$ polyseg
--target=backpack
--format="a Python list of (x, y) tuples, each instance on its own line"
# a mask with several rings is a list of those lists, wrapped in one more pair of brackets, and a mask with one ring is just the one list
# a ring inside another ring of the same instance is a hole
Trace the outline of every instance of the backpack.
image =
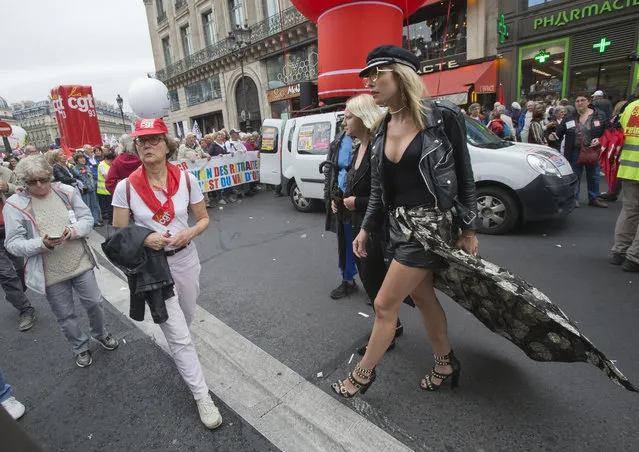
[(493, 119), (488, 125), (488, 129), (494, 133), (501, 138), (504, 138), (505, 134), (505, 129), (503, 121), (500, 119)]

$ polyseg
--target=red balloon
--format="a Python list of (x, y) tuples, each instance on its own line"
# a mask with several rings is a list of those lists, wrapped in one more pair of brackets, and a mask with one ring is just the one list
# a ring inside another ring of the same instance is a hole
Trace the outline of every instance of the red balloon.
[(313, 22), (317, 23), (319, 16), (330, 9), (349, 3), (358, 4), (363, 7), (373, 4), (380, 3), (385, 3), (399, 7), (403, 12), (405, 17), (409, 16), (422, 6), (428, 4), (437, 2), (434, 0), (392, 0), (370, 1), (342, 0), (292, 0), (293, 5), (306, 17)]
[(318, 90), (320, 99), (349, 97), (367, 91), (358, 76), (359, 71), (365, 66), (367, 54), (375, 47), (385, 44), (402, 45), (403, 20), (425, 4), (424, 0), (378, 0), (374, 1), (332, 0), (291, 0), (298, 10), (318, 26)]

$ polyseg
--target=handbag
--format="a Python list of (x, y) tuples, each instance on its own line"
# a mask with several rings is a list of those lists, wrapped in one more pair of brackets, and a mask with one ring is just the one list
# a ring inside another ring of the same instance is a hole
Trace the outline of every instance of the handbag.
[(576, 164), (588, 166), (593, 166), (597, 165), (600, 159), (601, 147), (600, 145), (590, 146), (585, 146), (583, 141), (583, 137), (581, 132), (581, 128), (579, 124), (578, 117), (577, 120), (577, 132), (579, 137), (580, 143), (580, 153)]

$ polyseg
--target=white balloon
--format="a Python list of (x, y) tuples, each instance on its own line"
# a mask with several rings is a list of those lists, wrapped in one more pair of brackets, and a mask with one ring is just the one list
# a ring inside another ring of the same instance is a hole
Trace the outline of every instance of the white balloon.
[(12, 134), (8, 137), (11, 149), (13, 150), (22, 149), (27, 145), (27, 134), (26, 130), (21, 127), (12, 124)]
[(165, 116), (168, 112), (170, 104), (169, 96), (167, 87), (159, 80), (151, 78), (141, 78), (134, 81), (131, 85), (128, 92), (128, 102), (134, 113), (144, 119), (161, 118)]

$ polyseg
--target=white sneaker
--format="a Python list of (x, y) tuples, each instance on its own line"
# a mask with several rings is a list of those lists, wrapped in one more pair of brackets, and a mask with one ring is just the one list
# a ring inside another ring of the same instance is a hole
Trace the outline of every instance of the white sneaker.
[(15, 421), (20, 418), (24, 415), (26, 409), (24, 405), (18, 401), (13, 396), (1, 403), (3, 407)]
[(210, 394), (201, 399), (196, 401), (201, 421), (207, 428), (211, 429), (215, 429), (219, 427), (222, 423), (222, 418), (218, 409), (215, 405), (210, 396)]
[(218, 204), (221, 205), (227, 205), (227, 203), (224, 199), (220, 199), (222, 200), (218, 201)]

